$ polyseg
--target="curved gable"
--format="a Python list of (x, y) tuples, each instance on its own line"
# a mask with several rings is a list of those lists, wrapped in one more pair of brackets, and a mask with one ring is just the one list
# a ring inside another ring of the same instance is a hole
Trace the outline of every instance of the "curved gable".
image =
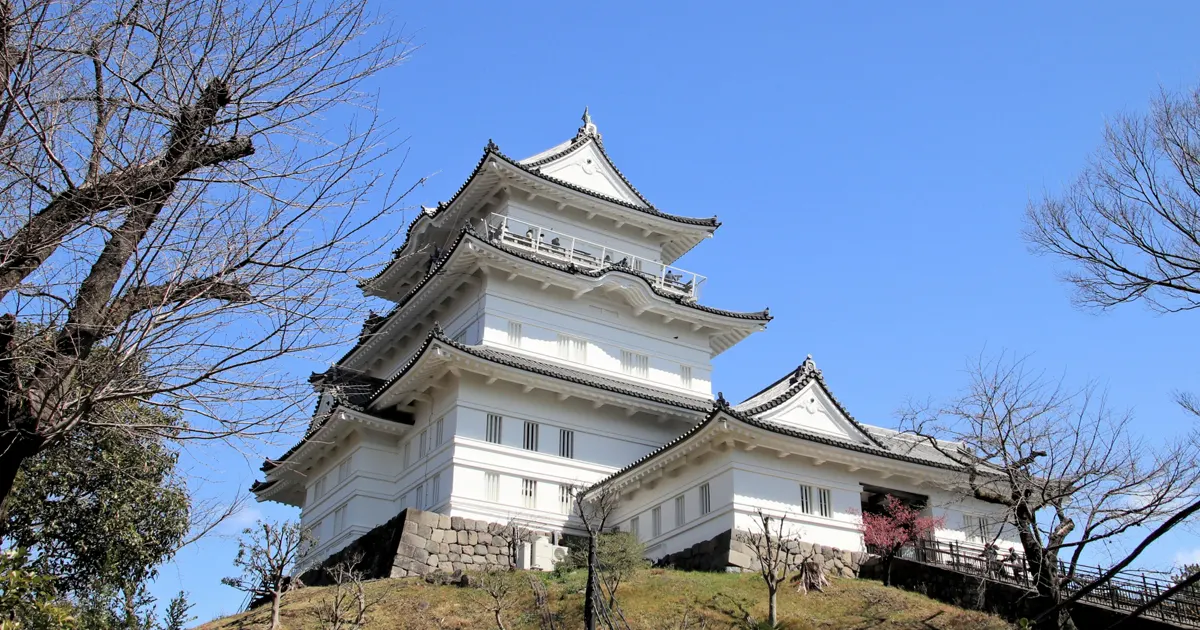
[(869, 444), (870, 440), (853, 424), (824, 391), (817, 380), (813, 379), (782, 404), (757, 416), (757, 419), (825, 435), (847, 441)]

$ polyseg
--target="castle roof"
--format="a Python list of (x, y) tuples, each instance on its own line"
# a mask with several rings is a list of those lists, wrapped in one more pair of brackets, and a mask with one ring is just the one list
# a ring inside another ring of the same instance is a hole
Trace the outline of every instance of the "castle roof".
[[(480, 159), (466, 180), (447, 202), (439, 202), (435, 207), (422, 209), (408, 226), (405, 241), (395, 253), (394, 259), (374, 276), (359, 284), (365, 289), (378, 282), (386, 282), (389, 275), (411, 252), (418, 228), (443, 222), (445, 218), (459, 215), (462, 205), (472, 206), (504, 181), (497, 173), (504, 169), (509, 175), (544, 184), (547, 190), (568, 193), (622, 210), (631, 211), (669, 231), (681, 230), (701, 233), (666, 242), (663, 249), (664, 261), (668, 264), (681, 256), (721, 225), (716, 217), (698, 218), (667, 213), (650, 204), (613, 163), (604, 149), (598, 133), (586, 133), (582, 129), (574, 138), (547, 151), (524, 160), (517, 160), (503, 153), (490, 139)], [(587, 148), (594, 148), (604, 163), (619, 180), (620, 186), (630, 194), (619, 196), (620, 189), (606, 193), (546, 172), (553, 165)]]
[(344, 363), (361, 348), (369, 344), (412, 301), (449, 266), (465, 241), (534, 264), (583, 279), (600, 281), (613, 275), (635, 278), (663, 306), (676, 306), (725, 319), (761, 323), (769, 322), (772, 318), (768, 309), (749, 312), (734, 311), (703, 305), (658, 287), (644, 274), (626, 266), (611, 264), (603, 268), (592, 270), (570, 264), (549, 260), (486, 238), (470, 227), (462, 229), (454, 241), (431, 266), (425, 276), (408, 291), (386, 315), (375, 318), (359, 339), (358, 343), (338, 360), (338, 364)]
[(764, 419), (762, 415), (793, 397), (810, 384), (817, 385), (844, 411), (830, 390), (810, 357), (797, 368), (738, 405), (730, 405), (720, 394), (705, 419), (676, 438), (594, 484), (589, 492), (611, 484), (629, 482), (632, 476), (674, 459), (672, 455), (683, 451), (706, 434), (715, 431), (728, 431), (732, 425), (758, 430), (785, 437), (879, 458), (951, 471), (963, 471), (963, 466), (923, 440), (886, 428), (862, 424), (846, 416), (862, 434), (865, 440), (845, 438)]

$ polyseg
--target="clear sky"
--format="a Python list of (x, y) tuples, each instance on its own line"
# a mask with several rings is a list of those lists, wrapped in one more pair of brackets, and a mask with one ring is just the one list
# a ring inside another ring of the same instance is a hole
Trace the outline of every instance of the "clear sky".
[[(715, 388), (738, 401), (793, 368), (810, 352), (840, 399), (860, 421), (890, 426), (905, 399), (950, 396), (964, 383), (964, 361), (984, 350), (1032, 354), (1031, 363), (1075, 382), (1093, 378), (1108, 386), (1113, 402), (1135, 410), (1139, 429), (1153, 440), (1178, 432), (1189, 421), (1171, 402), (1172, 391), (1200, 388), (1195, 314), (1160, 316), (1136, 305), (1101, 314), (1073, 308), (1055, 261), (1030, 254), (1020, 235), (1026, 203), (1074, 178), (1099, 143), (1106, 117), (1142, 110), (1161, 86), (1174, 91), (1200, 83), (1200, 53), (1195, 46), (1200, 4), (1183, 2), (973, 3), (658, 3), (609, 1), (585, 3), (379, 3), (424, 46), (405, 64), (378, 82), (380, 108), (408, 144), (407, 177), (434, 176), (412, 199), (414, 204), (446, 200), (473, 169), (489, 137), (514, 158), (531, 155), (571, 137), (587, 104), (613, 160), (642, 192), (664, 211), (693, 216), (720, 216), (724, 227), (677, 264), (709, 277), (703, 302), (740, 311), (770, 307), (775, 319), (768, 328), (716, 359)], [(235, 543), (218, 535), (186, 550), (164, 570), (154, 592), (164, 599), (181, 588), (190, 592), (201, 620), (238, 609), (241, 595), (217, 582), (231, 573)], [(264, 455), (278, 455), (293, 435), (248, 454), (209, 448), (186, 453), (185, 461), (204, 494), (223, 496), (249, 486)], [(1145, 555), (1147, 565), (1165, 567), (1182, 558), (1200, 558), (1200, 537), (1196, 529), (1178, 532)], [(253, 505), (238, 519), (294, 514), (277, 506)], [(322, 367), (297, 366), (297, 378)]]

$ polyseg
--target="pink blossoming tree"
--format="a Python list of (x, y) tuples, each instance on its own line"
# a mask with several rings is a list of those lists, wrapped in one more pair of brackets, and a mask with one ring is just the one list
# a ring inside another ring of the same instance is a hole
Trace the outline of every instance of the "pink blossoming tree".
[(930, 536), (935, 530), (943, 525), (944, 518), (922, 516), (919, 511), (893, 496), (888, 494), (883, 501), (881, 514), (863, 512), (861, 527), (865, 545), (874, 552), (879, 554), (884, 565), (884, 585), (890, 586), (892, 562), (903, 546), (912, 544), (919, 539)]

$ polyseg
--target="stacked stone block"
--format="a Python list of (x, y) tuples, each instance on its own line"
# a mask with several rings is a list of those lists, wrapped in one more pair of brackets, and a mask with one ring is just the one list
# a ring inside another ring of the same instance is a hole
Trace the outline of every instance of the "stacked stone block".
[[(688, 570), (741, 572), (758, 570), (758, 563), (750, 546), (738, 539), (730, 530), (711, 539), (694, 545), (689, 548), (661, 558), (655, 565)], [(864, 553), (847, 551), (832, 547), (793, 540), (786, 542), (799, 562), (811, 559), (817, 562), (829, 576), (856, 577), (866, 557)]]

